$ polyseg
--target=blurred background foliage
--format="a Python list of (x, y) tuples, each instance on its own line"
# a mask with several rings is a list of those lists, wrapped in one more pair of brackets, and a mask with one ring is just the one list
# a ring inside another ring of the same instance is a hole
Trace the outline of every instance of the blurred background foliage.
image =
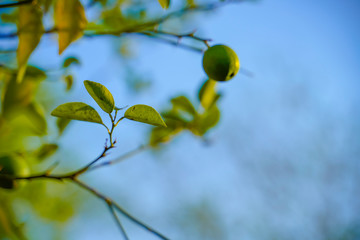
[[(54, 69), (43, 69), (38, 66), (26, 64), (45, 34), (58, 34), (59, 55), (73, 42), (82, 37), (95, 37), (99, 35), (109, 35), (120, 36), (130, 33), (141, 34), (156, 37), (156, 32), (162, 23), (173, 16), (181, 16), (177, 23), (171, 25), (180, 31), (186, 23), (186, 15), (198, 6), (192, 1), (186, 1), (177, 6), (178, 10), (173, 13), (167, 13), (153, 6), (156, 2), (143, 1), (101, 0), (80, 1), (76, 0), (40, 0), (1, 9), (0, 82), (1, 86), (0, 151), (1, 156), (20, 155), (34, 174), (52, 167), (52, 156), (59, 149), (58, 140), (70, 122), (70, 120), (60, 118), (56, 120), (48, 116), (54, 104), (73, 88), (74, 81), (78, 81), (73, 74), (74, 69), (81, 66), (81, 61), (75, 56), (62, 57), (62, 63)], [(30, 181), (26, 186), (15, 190), (1, 190), (0, 223), (0, 239), (28, 239), (27, 224), (34, 217), (53, 224), (53, 232), (50, 239), (62, 239), (62, 228), (73, 215), (82, 196), (72, 188), (71, 184), (61, 184), (45, 181)], [(207, 91), (203, 86), (201, 94), (208, 95), (204, 101), (199, 97), (202, 107), (197, 110), (187, 97), (181, 96), (171, 99), (172, 109), (164, 113), (168, 128), (154, 128), (148, 143), (154, 147), (158, 147), (159, 143), (168, 141), (171, 137), (186, 129), (199, 136), (203, 135), (218, 122), (220, 113), (217, 107), (214, 92), (215, 83)], [(129, 91), (137, 92), (145, 90), (151, 85), (151, 80), (144, 79), (138, 69), (134, 70), (129, 64), (125, 80)], [(127, 59), (132, 57), (131, 40), (127, 38), (113, 43), (116, 52), (126, 65)], [(165, 10), (170, 6), (168, 1), (158, 1)], [(74, 170), (69, 165), (58, 170)], [(176, 44), (171, 38), (163, 40)], [(62, 82), (54, 87), (51, 82)], [(18, 46), (12, 45), (18, 37)], [(176, 39), (180, 40), (179, 36), (173, 35)]]
[[(169, 128), (146, 128), (136, 125), (135, 129), (125, 122), (118, 137), (121, 153), (141, 144), (150, 144), (153, 150), (121, 165), (89, 174), (84, 178), (100, 191), (104, 191), (147, 222), (169, 235), (171, 239), (302, 239), (353, 240), (360, 239), (359, 199), (359, 110), (352, 105), (357, 103), (353, 92), (344, 87), (346, 82), (354, 92), (358, 85), (346, 81), (350, 75), (339, 74), (354, 69), (353, 58), (338, 57), (344, 59), (344, 71), (334, 72), (338, 65), (321, 65), (325, 60), (309, 52), (308, 64), (315, 64), (323, 76), (300, 65), (297, 55), (288, 53), (302, 45), (289, 39), (287, 34), (295, 29), (314, 28), (307, 36), (301, 35), (300, 41), (306, 43), (309, 36), (324, 36), (327, 40), (315, 46), (327, 46), (329, 36), (342, 35), (347, 39), (359, 39), (359, 34), (347, 35), (337, 28), (328, 34), (322, 33), (316, 25), (286, 25), (294, 16), (286, 16), (287, 9), (309, 14), (313, 3), (300, 1), (289, 9), (285, 1), (274, 1), (274, 7), (266, 0), (249, 6), (242, 3), (259, 1), (237, 1), (227, 7), (237, 10), (218, 12), (216, 7), (228, 5), (228, 1), (172, 1), (166, 11), (168, 1), (98, 0), (38, 0), (33, 3), (10, 8), (1, 8), (0, 49), (0, 87), (1, 91), (0, 138), (0, 156), (16, 156), (29, 165), (33, 174), (55, 167), (55, 172), (69, 172), (87, 163), (100, 153), (106, 136), (93, 126), (85, 127), (65, 119), (55, 119), (49, 116), (55, 106), (71, 99), (84, 99), (81, 87), (83, 80), (88, 77), (105, 84), (125, 106), (133, 102), (157, 105)], [(16, 190), (0, 189), (0, 239), (97, 239), (100, 235), (107, 239), (117, 239), (120, 235), (108, 213), (97, 199), (69, 183), (41, 180), (28, 182)], [(242, 35), (241, 39), (250, 38), (243, 48), (243, 57), (255, 73), (256, 82), (220, 86), (198, 74), (189, 78), (193, 71), (179, 51), (192, 50), (197, 53), (205, 49), (204, 42), (188, 37), (198, 28), (194, 36), (205, 36), (236, 45), (240, 37), (230, 39), (230, 35)], [(124, 225), (135, 239), (157, 239), (124, 221)], [(207, 35), (200, 27), (208, 21), (221, 31), (223, 37)], [(144, 49), (156, 49), (159, 44), (177, 46), (176, 55), (167, 47), (164, 55), (152, 56), (153, 52)], [(215, 25), (209, 13), (229, 16), (228, 25)], [(311, 45), (302, 47), (332, 60), (331, 47), (316, 51)], [(275, 25), (262, 8), (262, 4), (273, 10), (273, 14), (283, 16)], [(277, 46), (285, 52), (282, 56), (269, 42), (259, 42), (277, 35)], [(358, 3), (350, 4), (340, 9), (344, 15), (352, 16), (348, 9), (359, 10)], [(158, 75), (151, 72), (158, 67), (165, 74), (167, 83), (157, 81)], [(330, 8), (338, 5), (321, 0), (316, 9)], [(241, 12), (249, 22), (237, 22), (235, 17), (243, 6), (245, 10)], [(354, 55), (360, 52), (355, 43), (348, 45)], [(257, 20), (245, 14), (260, 11)], [(171, 68), (180, 58), (183, 64), (177, 66), (178, 72)], [(136, 61), (146, 54), (146, 64)], [(334, 20), (343, 28), (340, 16)], [(303, 22), (309, 16), (296, 16)], [(224, 115), (223, 124), (219, 124), (220, 115)], [(261, 32), (252, 32), (261, 25)], [(332, 80), (331, 75), (345, 82)], [(310, 16), (322, 16), (319, 11)], [(165, 142), (172, 142), (164, 149)], [(139, 44), (146, 39), (146, 45)], [(295, 72), (285, 72), (289, 68)]]

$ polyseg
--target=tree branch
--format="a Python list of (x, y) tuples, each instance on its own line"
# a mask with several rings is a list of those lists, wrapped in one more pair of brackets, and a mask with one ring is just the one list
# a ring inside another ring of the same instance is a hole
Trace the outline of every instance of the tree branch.
[(112, 204), (110, 203), (108, 203), (108, 205), (109, 209), (115, 220), (119, 228), (120, 229), (125, 240), (129, 240), (129, 239), (124, 228), (123, 227), (119, 218), (116, 213)]
[(88, 169), (88, 171), (90, 171), (106, 166), (115, 164), (133, 156), (136, 154), (141, 152), (145, 150), (151, 146), (149, 145), (141, 145), (141, 146), (133, 150), (128, 152), (121, 156), (113, 160), (103, 162), (97, 165), (93, 166)]
[(101, 199), (109, 205), (113, 206), (113, 207), (125, 216), (130, 220), (152, 233), (160, 238), (164, 240), (170, 239), (166, 237), (160, 233), (144, 223), (139, 220), (130, 214), (121, 207), (115, 202), (109, 198), (102, 194), (97, 191), (81, 181), (75, 178), (71, 180), (84, 189), (88, 190), (90, 192), (94, 195)]
[(42, 179), (62, 181), (66, 180), (76, 184), (86, 190), (90, 192), (97, 197), (105, 202), (109, 207), (125, 239), (127, 240), (128, 238), (125, 231), (122, 226), (119, 219), (114, 211), (114, 209), (118, 211), (130, 220), (158, 237), (164, 240), (168, 240), (169, 239), (154, 229), (133, 216), (125, 210), (119, 205), (114, 201), (91, 187), (78, 179), (78, 176), (88, 171), (118, 162), (130, 157), (139, 152), (140, 152), (148, 147), (148, 145), (141, 146), (138, 148), (112, 161), (105, 162), (96, 166), (92, 167), (95, 163), (101, 159), (106, 156), (107, 151), (114, 147), (114, 145), (110, 146), (106, 146), (101, 154), (94, 160), (88, 164), (84, 167), (74, 172), (67, 173), (63, 174), (51, 174), (52, 169), (39, 174), (24, 177), (16, 176), (5, 174), (0, 174), (0, 179), (13, 180), (31, 180)]
[(14, 3), (0, 4), (0, 8), (18, 7), (18, 6), (26, 4), (32, 4), (34, 0), (26, 0), (17, 2)]

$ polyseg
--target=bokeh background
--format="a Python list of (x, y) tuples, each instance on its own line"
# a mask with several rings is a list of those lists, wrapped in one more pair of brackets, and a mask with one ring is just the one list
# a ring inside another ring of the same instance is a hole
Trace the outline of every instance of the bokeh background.
[[(197, 13), (187, 19), (187, 24), (178, 30), (176, 19), (162, 29), (185, 32), (197, 29), (197, 36), (213, 39), (212, 44), (223, 43), (234, 49), (240, 58), (241, 67), (253, 73), (253, 77), (240, 73), (233, 79), (218, 86), (224, 97), (220, 100), (221, 120), (204, 141), (184, 132), (158, 151), (145, 151), (112, 167), (106, 167), (85, 175), (82, 179), (116, 201), (131, 213), (172, 239), (227, 239), (231, 240), (282, 239), (360, 240), (360, 163), (359, 79), (360, 73), (360, 3), (356, 0), (343, 1), (327, 0), (310, 1), (264, 0), (227, 5), (210, 13)], [(76, 78), (74, 90), (62, 97), (60, 103), (71, 101), (82, 101), (95, 104), (81, 82), (86, 79), (102, 83), (112, 91), (117, 105), (147, 104), (161, 110), (167, 107), (170, 98), (182, 93), (196, 100), (197, 92), (205, 77), (201, 64), (202, 55), (140, 36), (131, 35), (120, 40), (110, 37), (86, 38), (73, 44), (63, 54), (77, 56), (81, 61), (81, 66), (74, 69)], [(104, 203), (74, 186), (68, 194), (78, 199), (74, 217), (65, 223), (59, 223), (64, 239), (118, 239), (121, 235)], [(87, 163), (102, 151), (106, 135), (103, 128), (92, 123), (73, 122), (60, 141), (60, 150), (51, 160), (60, 162), (59, 168), (73, 169)], [(151, 126), (125, 120), (115, 132), (118, 146), (107, 158), (112, 159), (146, 142)], [(53, 225), (34, 215), (19, 211), (20, 216), (26, 223), (29, 236), (34, 239), (56, 239)], [(60, 63), (53, 37), (47, 36), (32, 57), (30, 62), (49, 69)], [(121, 218), (131, 239), (156, 239), (156, 237), (125, 219)], [(120, 48), (125, 44), (129, 55), (120, 59), (113, 45)]]

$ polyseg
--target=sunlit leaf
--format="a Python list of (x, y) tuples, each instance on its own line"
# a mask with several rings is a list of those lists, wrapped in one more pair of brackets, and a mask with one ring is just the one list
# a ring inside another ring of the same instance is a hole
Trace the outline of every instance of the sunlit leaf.
[(84, 83), (86, 89), (91, 96), (101, 108), (104, 112), (110, 113), (113, 111), (115, 106), (113, 97), (111, 93), (106, 87), (99, 83), (87, 80), (85, 80)]
[(85, 29), (87, 22), (84, 9), (80, 1), (78, 0), (57, 0), (55, 6), (55, 25), (58, 30), (59, 40), (58, 39), (59, 45), (59, 54), (61, 54), (71, 43), (79, 38), (83, 36), (83, 30)]
[(65, 59), (63, 63), (63, 68), (66, 68), (72, 65), (80, 65), (80, 60), (79, 62), (78, 58), (74, 57), (69, 57)]
[(0, 210), (0, 226), (2, 237), (4, 237), (3, 233), (4, 234), (6, 235), (4, 239), (17, 239), (21, 240), (26, 239), (24, 232), (24, 229), (18, 226), (15, 214), (13, 210), (13, 198), (3, 198), (1, 199)]
[(25, 80), (20, 83), (16, 83), (15, 79), (11, 79), (8, 83), (6, 87), (5, 92), (3, 96), (2, 107), (3, 114), (6, 116), (11, 112), (16, 110), (18, 110), (14, 108), (20, 107), (24, 107), (31, 103), (34, 97), (35, 92), (39, 84), (39, 82), (26, 78)]
[(77, 120), (91, 122), (102, 124), (102, 119), (94, 108), (84, 103), (80, 102), (69, 102), (71, 103), (66, 103), (61, 105), (54, 109), (51, 113), (52, 116), (71, 119), (73, 120)]
[(158, 1), (163, 9), (168, 9), (168, 8), (170, 4), (170, 0), (158, 0)]
[(189, 121), (187, 119), (183, 118), (182, 114), (179, 113), (174, 111), (169, 111), (167, 112), (163, 112), (162, 115), (165, 120), (165, 122), (168, 126), (168, 124), (167, 122), (171, 120), (176, 121), (182, 124), (182, 125), (186, 125)]
[(153, 108), (149, 106), (138, 104), (140, 105), (135, 105), (131, 107), (125, 112), (124, 117), (128, 119), (153, 125), (162, 127), (166, 127), (166, 125), (159, 113)]
[(201, 115), (195, 120), (194, 124), (190, 130), (196, 135), (202, 136), (203, 135), (210, 129), (217, 125), (220, 119), (220, 112), (217, 106), (213, 105), (212, 107), (208, 109)]
[(40, 104), (33, 102), (25, 107), (24, 112), (23, 112), (30, 121), (31, 125), (31, 129), (34, 134), (39, 135), (45, 135), (47, 132), (47, 123), (44, 110)]
[(209, 79), (203, 84), (199, 91), (198, 98), (199, 96), (199, 100), (204, 109), (206, 109), (212, 106), (216, 101), (219, 95), (216, 92), (216, 85), (217, 85), (216, 81)]
[(174, 129), (170, 128), (156, 127), (151, 131), (150, 140), (149, 142), (152, 147), (157, 147), (160, 143), (164, 143), (169, 141), (174, 135)]
[(26, 71), (25, 77), (28, 79), (39, 81), (45, 80), (47, 76), (44, 70), (43, 70), (39, 68), (34, 66), (28, 65)]
[(42, 35), (44, 31), (44, 28), (42, 24), (42, 11), (36, 5), (29, 4), (19, 6), (19, 14), (18, 29), (19, 43), (17, 51), (17, 59), (19, 71), (17, 78), (17, 82), (21, 82), (26, 69), (26, 65), (29, 58), (32, 53), (39, 43)]
[(58, 134), (61, 135), (64, 131), (66, 127), (67, 127), (71, 120), (72, 119), (64, 118), (59, 117), (56, 122), (56, 124), (58, 128)]
[(21, 193), (21, 197), (29, 202), (30, 206), (34, 213), (35, 213), (44, 220), (49, 221), (47, 220), (62, 222), (66, 222), (73, 214), (77, 204), (77, 200), (78, 196), (70, 191), (73, 191), (72, 186), (67, 185), (63, 184), (54, 184), (48, 181), (35, 181), (28, 185)]
[(178, 96), (178, 97), (171, 99), (171, 103), (173, 104), (173, 108), (176, 109), (180, 109), (192, 115), (196, 115), (196, 111), (193, 105), (187, 97), (183, 96)]
[(58, 145), (56, 144), (44, 144), (37, 150), (36, 155), (37, 159), (40, 161), (49, 157), (54, 154), (57, 150), (58, 149)]
[(167, 126), (166, 128), (162, 127), (156, 127), (152, 129), (149, 142), (152, 147), (157, 147), (160, 143), (164, 143), (169, 141), (183, 130), (186, 129), (186, 123), (172, 118), (165, 118), (165, 123), (166, 121)]

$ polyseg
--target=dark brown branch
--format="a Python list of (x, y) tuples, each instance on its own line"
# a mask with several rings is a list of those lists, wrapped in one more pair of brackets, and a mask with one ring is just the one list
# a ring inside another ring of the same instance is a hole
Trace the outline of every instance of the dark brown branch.
[(26, 4), (32, 4), (33, 0), (26, 0), (17, 2), (14, 3), (0, 4), (0, 8), (5, 8), (16, 7)]

